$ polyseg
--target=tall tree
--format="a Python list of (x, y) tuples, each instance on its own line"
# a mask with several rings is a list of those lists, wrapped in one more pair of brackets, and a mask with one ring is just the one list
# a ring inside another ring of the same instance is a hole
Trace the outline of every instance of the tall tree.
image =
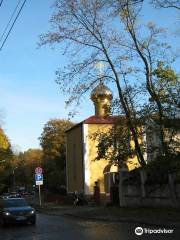
[[(125, 0), (121, 1), (117, 0), (109, 3), (107, 0), (107, 3), (112, 10), (114, 16), (119, 17), (120, 21), (124, 26), (130, 43), (133, 51), (134, 59), (136, 58), (140, 60), (140, 63), (138, 62), (139, 65), (146, 81), (146, 88), (157, 110), (158, 122), (159, 126), (161, 143), (162, 147), (162, 154), (167, 154), (167, 146), (165, 140), (165, 136), (164, 131), (165, 133), (164, 121), (165, 115), (162, 103), (154, 84), (153, 79), (153, 73), (159, 61), (170, 61), (170, 57), (168, 60), (168, 53), (170, 46), (166, 43), (160, 38), (163, 33), (164, 35), (164, 30), (161, 28), (157, 28), (155, 24), (151, 23), (148, 23), (147, 28), (142, 27), (138, 22), (142, 7), (142, 2), (134, 5), (131, 4), (131, 0)], [(148, 33), (144, 34), (144, 32), (145, 31)]]
[(27, 151), (21, 152), (17, 155), (14, 156), (14, 162), (13, 160), (14, 166), (13, 165), (14, 173), (14, 181), (15, 181), (14, 185), (19, 186), (23, 186), (31, 189), (35, 182), (34, 176), (35, 168), (39, 166), (41, 166), (42, 158), (42, 154), (43, 156), (42, 150), (38, 149), (28, 149)]
[(10, 181), (11, 170), (12, 158), (12, 154), (11, 145), (9, 140), (7, 136), (2, 128), (0, 128), (0, 192), (6, 189), (7, 190), (10, 186), (11, 182)]
[(10, 143), (8, 139), (8, 138), (4, 132), (2, 128), (0, 128), (0, 152), (1, 160), (3, 160), (9, 152), (10, 148)]
[(61, 185), (65, 185), (66, 181), (65, 171), (66, 157), (66, 142), (65, 131), (74, 125), (71, 121), (62, 119), (54, 119), (47, 122), (44, 127), (40, 139), (40, 144), (43, 150), (43, 160), (42, 164), (44, 169), (46, 185), (51, 190), (58, 190), (59, 186)]
[[(137, 156), (140, 164), (144, 166), (145, 162), (141, 145), (139, 138), (140, 133), (137, 120), (140, 116), (142, 105), (135, 106), (130, 95), (133, 91), (126, 92), (127, 88), (132, 89), (132, 82), (135, 81), (138, 87), (143, 89), (144, 96), (137, 96), (137, 100), (150, 104), (148, 97), (153, 101), (153, 106), (157, 113), (160, 130), (160, 135), (163, 153), (167, 153), (167, 149), (164, 132), (165, 130), (164, 121), (165, 115), (162, 102), (154, 83), (155, 74), (153, 74), (159, 62), (163, 61), (171, 64), (170, 47), (164, 40), (164, 30), (161, 28), (157, 28), (155, 24), (151, 22), (145, 26), (139, 24), (139, 17), (142, 11), (143, 1), (124, 0), (106, 1), (93, 0), (89, 1), (72, 0), (66, 1), (55, 1), (55, 12), (51, 20), (53, 30), (41, 36), (41, 45), (46, 44), (62, 44), (65, 48), (64, 54), (69, 54), (71, 58), (71, 62), (65, 69), (61, 69), (56, 72), (57, 76), (57, 81), (61, 88), (70, 94), (69, 104), (74, 100), (78, 100), (86, 92), (95, 86), (99, 80), (115, 85), (118, 95), (121, 108), (126, 117), (126, 123), (133, 139)], [(104, 74), (97, 75), (94, 66), (99, 60), (105, 64)], [(122, 77), (130, 73), (132, 76), (132, 80), (125, 83)]]
[[(135, 146), (137, 156), (141, 165), (145, 165), (144, 158), (140, 147), (138, 129), (130, 110), (128, 103), (124, 98), (123, 89), (120, 78), (121, 66), (125, 63), (127, 59), (131, 58), (131, 46), (126, 47), (127, 45), (126, 40), (122, 33), (119, 33), (113, 29), (114, 24), (114, 20), (109, 16), (109, 12), (104, 7), (105, 2), (96, 0), (90, 1), (74, 1), (71, 0), (67, 1), (55, 1), (55, 13), (50, 21), (53, 25), (53, 31), (41, 36), (41, 45), (46, 44), (67, 43), (65, 50), (65, 52), (70, 54), (72, 61), (71, 63), (65, 71), (61, 70), (57, 71), (57, 81), (61, 88), (71, 94), (70, 101), (77, 99), (77, 102), (83, 94), (96, 85), (99, 80), (104, 80), (109, 82), (113, 81), (116, 86), (123, 112), (126, 116), (128, 128), (130, 129)], [(97, 74), (94, 67), (101, 60), (105, 65), (105, 70), (104, 74), (97, 77)]]

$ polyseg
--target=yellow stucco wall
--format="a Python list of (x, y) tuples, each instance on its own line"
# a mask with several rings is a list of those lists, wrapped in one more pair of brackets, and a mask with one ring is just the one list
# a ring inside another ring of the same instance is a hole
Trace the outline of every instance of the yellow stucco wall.
[[(98, 142), (94, 140), (91, 136), (92, 136), (98, 132), (105, 132), (109, 131), (109, 129), (113, 127), (113, 124), (89, 124), (88, 128), (89, 142), (89, 158), (90, 182), (90, 191), (93, 192), (93, 188), (95, 180), (96, 181), (98, 181), (100, 187), (100, 191), (103, 192), (105, 191), (104, 186), (104, 174), (103, 172), (106, 166), (108, 165), (108, 161), (103, 159), (102, 160), (94, 161), (97, 155), (97, 150), (96, 145), (97, 147)], [(133, 157), (135, 158), (129, 159), (127, 161), (127, 166), (129, 170), (130, 171), (140, 166), (138, 162), (137, 157)], [(133, 141), (131, 141), (131, 146), (133, 146)]]
[(89, 142), (89, 162), (90, 180), (90, 190), (91, 194), (93, 192), (94, 182), (97, 181), (100, 187), (100, 191), (103, 192), (104, 192), (104, 176), (103, 172), (105, 167), (108, 165), (108, 161), (103, 159), (101, 160), (95, 161), (95, 159), (97, 155), (97, 149), (96, 147), (98, 143), (97, 140), (95, 141), (92, 136), (96, 133), (100, 131), (101, 132), (106, 132), (114, 125), (108, 124), (89, 124), (88, 128)]
[(83, 155), (82, 136), (82, 127), (83, 126), (79, 125), (66, 133), (67, 140), (66, 149), (66, 164), (67, 184), (67, 188), (68, 192), (72, 192), (76, 191), (80, 192), (83, 191), (83, 165)]
[[(67, 184), (68, 192), (72, 192), (76, 191), (80, 192), (84, 190), (86, 183), (84, 178), (88, 170), (88, 176), (89, 191), (92, 195), (95, 181), (98, 181), (100, 188), (101, 193), (105, 192), (104, 185), (104, 168), (108, 165), (108, 161), (103, 159), (99, 160), (95, 160), (97, 153), (97, 144), (98, 144), (97, 140), (94, 140), (93, 137), (94, 134), (100, 132), (105, 132), (109, 131), (109, 129), (113, 127), (113, 124), (88, 124), (87, 129), (86, 135), (87, 134), (88, 141), (86, 141), (87, 147), (84, 153), (83, 138), (83, 130), (82, 132), (83, 125), (81, 124), (73, 128), (67, 132), (67, 159), (66, 164), (67, 180)], [(138, 162), (136, 157), (128, 160), (127, 163), (128, 169), (131, 170), (139, 166)], [(84, 167), (85, 161), (84, 163), (84, 158), (88, 159), (86, 163), (89, 166)], [(84, 172), (86, 167), (86, 173)]]

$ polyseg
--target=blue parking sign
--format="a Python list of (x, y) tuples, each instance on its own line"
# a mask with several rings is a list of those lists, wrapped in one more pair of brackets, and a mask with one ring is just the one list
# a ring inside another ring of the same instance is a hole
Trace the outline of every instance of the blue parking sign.
[(35, 180), (38, 181), (43, 181), (43, 175), (41, 174), (35, 174)]
[(43, 183), (43, 174), (35, 174), (35, 177), (36, 185), (42, 185)]

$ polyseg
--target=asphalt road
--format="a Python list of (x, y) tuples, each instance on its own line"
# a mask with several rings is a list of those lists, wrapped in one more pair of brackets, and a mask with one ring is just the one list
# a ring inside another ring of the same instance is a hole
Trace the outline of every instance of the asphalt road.
[[(180, 240), (180, 229), (174, 229), (174, 233), (170, 234), (159, 234), (155, 233), (147, 234), (142, 234), (141, 236), (137, 236), (134, 232), (135, 228), (139, 226), (139, 224), (131, 223), (116, 223), (110, 222), (92, 221), (88, 221), (76, 218), (72, 218), (60, 216), (56, 216), (44, 214), (38, 214), (37, 219), (37, 226), (25, 225), (15, 225), (9, 226), (5, 228), (0, 227), (0, 240), (72, 240), (84, 240), (123, 240), (146, 239), (159, 239), (157, 240), (166, 239), (175, 239)], [(159, 229), (158, 227), (144, 226), (140, 227), (153, 228)], [(163, 229), (163, 226), (160, 228)], [(169, 229), (173, 229), (172, 227)]]

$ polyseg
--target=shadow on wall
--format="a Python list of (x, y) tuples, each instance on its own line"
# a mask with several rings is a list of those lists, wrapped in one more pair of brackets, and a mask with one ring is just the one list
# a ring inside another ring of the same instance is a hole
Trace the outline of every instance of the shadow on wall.
[(120, 197), (120, 206), (124, 207), (127, 206), (150, 207), (180, 207), (180, 181), (178, 181), (178, 177), (179, 173), (167, 173), (167, 181), (163, 182), (156, 179), (152, 180), (148, 175), (146, 170), (138, 169), (132, 172), (120, 173), (121, 180), (119, 185)]

